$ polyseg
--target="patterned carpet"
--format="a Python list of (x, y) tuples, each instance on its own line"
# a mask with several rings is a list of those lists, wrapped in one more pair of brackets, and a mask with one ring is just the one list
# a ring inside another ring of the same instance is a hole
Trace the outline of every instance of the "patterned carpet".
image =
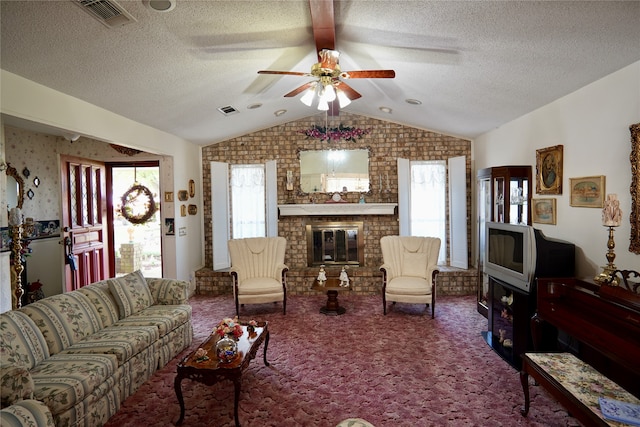
[[(518, 373), (489, 348), (480, 335), (487, 326), (487, 320), (476, 312), (474, 297), (443, 296), (437, 300), (435, 319), (431, 319), (424, 306), (396, 304), (383, 316), (381, 297), (355, 296), (340, 296), (340, 303), (348, 310), (343, 316), (326, 316), (318, 312), (327, 297), (289, 296), (286, 316), (280, 304), (248, 305), (241, 309), (242, 320), (268, 320), (271, 334), (267, 357), (272, 366), (263, 366), (261, 350), (243, 375), (239, 411), (240, 422), (244, 427), (333, 426), (345, 418), (363, 418), (377, 427), (398, 426), (580, 426), (555, 400), (539, 387), (531, 386), (531, 409), (527, 419), (518, 413), (524, 401)], [(191, 300), (194, 316), (194, 341), (192, 346), (158, 372), (122, 405), (121, 409), (106, 426), (171, 426), (179, 419), (179, 407), (173, 386), (177, 362), (204, 341), (219, 320), (235, 313), (232, 297), (195, 296)], [(182, 384), (186, 410), (183, 426), (233, 426), (233, 387), (231, 382), (224, 382), (211, 387), (185, 379)]]

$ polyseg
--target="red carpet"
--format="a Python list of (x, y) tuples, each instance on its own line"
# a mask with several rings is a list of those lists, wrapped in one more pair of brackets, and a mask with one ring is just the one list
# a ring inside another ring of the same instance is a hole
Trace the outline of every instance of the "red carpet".
[[(383, 316), (381, 297), (341, 296), (340, 303), (348, 310), (343, 316), (325, 316), (318, 312), (326, 297), (293, 296), (288, 299), (287, 314), (283, 316), (281, 304), (248, 305), (241, 309), (241, 320), (268, 320), (271, 336), (267, 356), (271, 366), (265, 367), (262, 361), (262, 348), (243, 375), (239, 412), (240, 424), (245, 427), (334, 426), (345, 418), (362, 418), (377, 426), (580, 426), (555, 400), (537, 386), (531, 387), (531, 409), (527, 419), (518, 412), (524, 401), (518, 373), (489, 348), (480, 335), (488, 321), (475, 311), (475, 297), (442, 296), (437, 300), (435, 319), (431, 319), (424, 306), (396, 304)], [(173, 387), (177, 361), (204, 341), (219, 320), (235, 313), (232, 296), (218, 297), (197, 296), (191, 299), (194, 316), (194, 341), (192, 346), (158, 372), (122, 405), (121, 409), (106, 426), (171, 426), (179, 418), (179, 407)], [(233, 384), (224, 382), (211, 387), (185, 379), (182, 383), (186, 409), (184, 426), (233, 426)]]

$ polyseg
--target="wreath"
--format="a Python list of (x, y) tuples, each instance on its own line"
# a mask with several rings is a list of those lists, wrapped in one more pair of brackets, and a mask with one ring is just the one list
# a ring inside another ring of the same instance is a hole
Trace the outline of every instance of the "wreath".
[[(156, 211), (157, 207), (152, 193), (146, 186), (139, 184), (134, 184), (131, 188), (124, 193), (121, 199), (122, 202), (121, 215), (126, 219), (133, 224), (143, 224), (149, 221)], [(144, 210), (140, 209), (143, 205)]]

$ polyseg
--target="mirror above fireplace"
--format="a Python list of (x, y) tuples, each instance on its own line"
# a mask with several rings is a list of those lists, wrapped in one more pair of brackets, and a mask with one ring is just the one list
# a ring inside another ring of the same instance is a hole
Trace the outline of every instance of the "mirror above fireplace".
[(299, 151), (300, 165), (300, 188), (303, 193), (312, 193), (359, 192), (366, 193), (370, 191), (369, 180), (369, 161), (370, 151), (366, 149), (355, 149), (351, 150), (331, 150)]

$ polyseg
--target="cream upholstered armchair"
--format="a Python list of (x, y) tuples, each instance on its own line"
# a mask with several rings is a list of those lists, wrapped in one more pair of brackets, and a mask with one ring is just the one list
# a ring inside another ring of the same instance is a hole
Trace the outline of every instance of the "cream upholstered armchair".
[(439, 238), (429, 237), (403, 236), (383, 236), (380, 241), (383, 259), (383, 264), (380, 268), (383, 274), (382, 294), (383, 298), (383, 309), (385, 316), (387, 311), (387, 301), (396, 302), (411, 303), (431, 305), (431, 315), (433, 319), (435, 312), (436, 288), (436, 277), (439, 272), (437, 265), (438, 256), (441, 242)]
[(289, 269), (284, 263), (286, 241), (285, 237), (260, 237), (254, 238), (232, 239), (228, 241), (231, 260), (231, 268), (230, 273), (233, 280), (233, 286), (236, 309), (236, 314), (239, 315), (239, 305), (283, 301), (283, 314), (286, 314), (286, 273)]

